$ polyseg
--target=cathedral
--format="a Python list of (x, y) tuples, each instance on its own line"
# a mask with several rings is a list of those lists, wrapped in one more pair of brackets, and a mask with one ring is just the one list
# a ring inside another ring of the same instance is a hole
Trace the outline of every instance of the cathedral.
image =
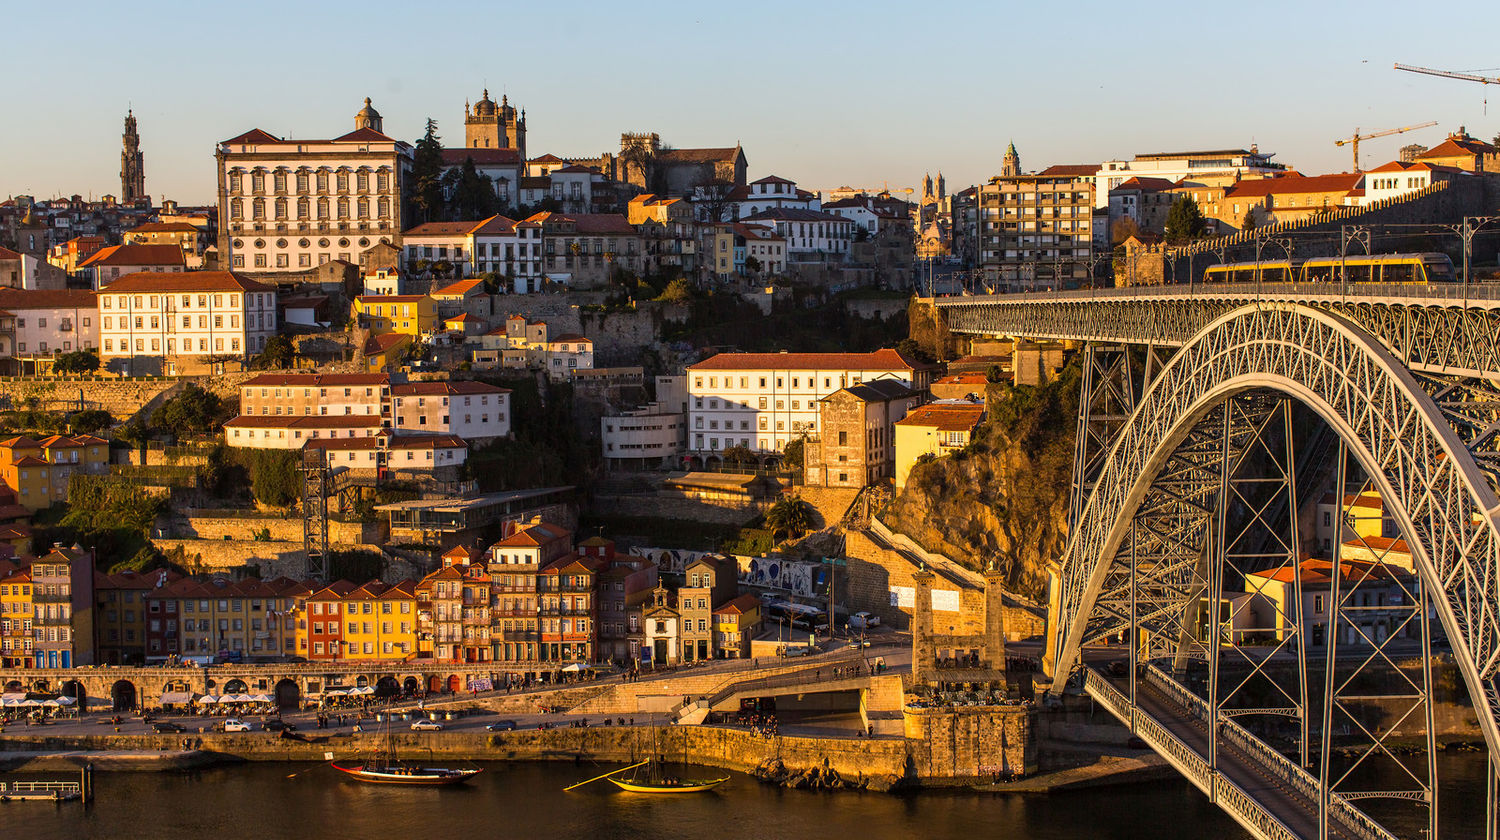
[(525, 141), (526, 124), (524, 110), (518, 113), (508, 102), (508, 97), (503, 95), (502, 100), (498, 105), (489, 98), (486, 88), (480, 100), (471, 106), (466, 102), (465, 129), (466, 137), (465, 146), (469, 148), (516, 149), (522, 161), (526, 160)]

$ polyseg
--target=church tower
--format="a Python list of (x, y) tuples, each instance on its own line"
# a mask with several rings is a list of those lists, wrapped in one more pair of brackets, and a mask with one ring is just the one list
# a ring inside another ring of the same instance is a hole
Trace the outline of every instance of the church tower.
[(502, 102), (497, 105), (489, 97), (486, 88), (480, 100), (471, 107), (466, 105), (465, 128), (466, 133), (465, 146), (469, 148), (512, 148), (518, 150), (523, 162), (525, 158), (525, 116), (523, 111), (518, 115), (516, 109), (508, 104), (508, 96), (502, 95)]
[(936, 192), (935, 196), (938, 203), (942, 203), (946, 196), (945, 179), (941, 171), (940, 171), (936, 180)]
[(143, 155), (140, 149), (140, 139), (137, 132), (137, 123), (131, 109), (124, 121), (123, 147), (121, 169), (121, 205), (132, 206), (138, 201), (145, 198), (143, 160)]
[(1018, 154), (1012, 140), (1003, 158), (1001, 177), (1012, 177), (1021, 175), (1021, 166)]
[(383, 134), (383, 121), (379, 112), (373, 109), (371, 99), (366, 97), (364, 101), (364, 107), (355, 115), (355, 130), (365, 129), (367, 128)]

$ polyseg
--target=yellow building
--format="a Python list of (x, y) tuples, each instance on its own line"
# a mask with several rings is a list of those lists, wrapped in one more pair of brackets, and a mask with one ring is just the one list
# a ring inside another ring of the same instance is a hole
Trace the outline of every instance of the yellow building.
[(246, 660), (279, 658), (295, 653), (297, 642), (296, 619), (299, 605), (309, 593), (310, 587), (283, 577), (263, 582), (253, 578), (233, 582), (219, 577), (205, 581), (183, 578), (146, 593), (146, 661), (160, 661), (171, 656), (214, 656), (223, 653), (240, 656)]
[(431, 296), (425, 295), (364, 295), (356, 297), (352, 305), (352, 314), (359, 326), (376, 335), (395, 333), (416, 336), (434, 333), (441, 328), (436, 302)]
[(391, 587), (379, 581), (372, 581), (343, 596), (343, 639), (345, 658), (368, 660), (402, 660), (416, 651), (415, 583), (408, 579)]
[(903, 487), (912, 468), (920, 457), (925, 455), (942, 456), (968, 446), (973, 431), (984, 418), (984, 408), (981, 404), (961, 403), (935, 403), (916, 408), (904, 418), (894, 424), (895, 461), (894, 466), (895, 487)]
[(733, 278), (735, 271), (735, 232), (733, 226), (725, 224), (707, 226), (702, 235), (703, 243), (700, 258), (701, 265), (717, 280), (725, 282)]
[(404, 362), (407, 356), (407, 349), (413, 342), (412, 336), (398, 333), (389, 333), (381, 335), (373, 335), (365, 342), (364, 349), (366, 369), (371, 372), (391, 372), (399, 368)]
[(9, 569), (8, 573), (0, 577), (0, 667), (30, 667), (33, 649), (32, 617), (33, 613), (31, 576), (28, 569), (16, 567), (12, 561), (0, 561), (0, 569)]
[(34, 511), (66, 499), (71, 476), (76, 473), (102, 474), (108, 470), (108, 442), (88, 435), (73, 437), (55, 435), (39, 441), (25, 436), (0, 441), (0, 481), (14, 491), (19, 504)]
[(761, 601), (755, 594), (743, 594), (720, 605), (713, 611), (714, 645), (720, 656), (727, 658), (748, 658), (750, 654), (750, 642), (762, 625)]

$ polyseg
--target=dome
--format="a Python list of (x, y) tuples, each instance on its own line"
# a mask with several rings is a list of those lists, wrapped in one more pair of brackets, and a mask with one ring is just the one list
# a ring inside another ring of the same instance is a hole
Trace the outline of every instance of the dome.
[(480, 116), (489, 117), (495, 114), (497, 106), (488, 96), (488, 92), (485, 88), (481, 99), (474, 105), (474, 112), (476, 116)]
[(364, 101), (364, 106), (356, 115), (356, 119), (365, 118), (376, 120), (380, 120), (380, 114), (372, 106), (371, 98), (366, 97)]

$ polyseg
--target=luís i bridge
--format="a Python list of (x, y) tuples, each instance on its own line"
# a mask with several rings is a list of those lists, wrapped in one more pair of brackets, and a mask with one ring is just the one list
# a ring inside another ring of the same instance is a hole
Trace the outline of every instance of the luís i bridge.
[[(1082, 688), (1258, 838), (1446, 837), (1457, 812), (1484, 807), (1485, 837), (1497, 838), (1496, 766), (1500, 751), (1500, 288), (1462, 285), (1396, 286), (1325, 284), (1164, 286), (935, 299), (934, 306), (949, 330), (966, 336), (1078, 342), (1082, 369), (1069, 546), (1053, 572), (1046, 662), (1056, 687)], [(1452, 716), (1453, 692), (1469, 701), (1488, 750), (1486, 796), (1442, 798), (1435, 731)], [(1434, 673), (1444, 668), (1462, 678), (1442, 692)]]

